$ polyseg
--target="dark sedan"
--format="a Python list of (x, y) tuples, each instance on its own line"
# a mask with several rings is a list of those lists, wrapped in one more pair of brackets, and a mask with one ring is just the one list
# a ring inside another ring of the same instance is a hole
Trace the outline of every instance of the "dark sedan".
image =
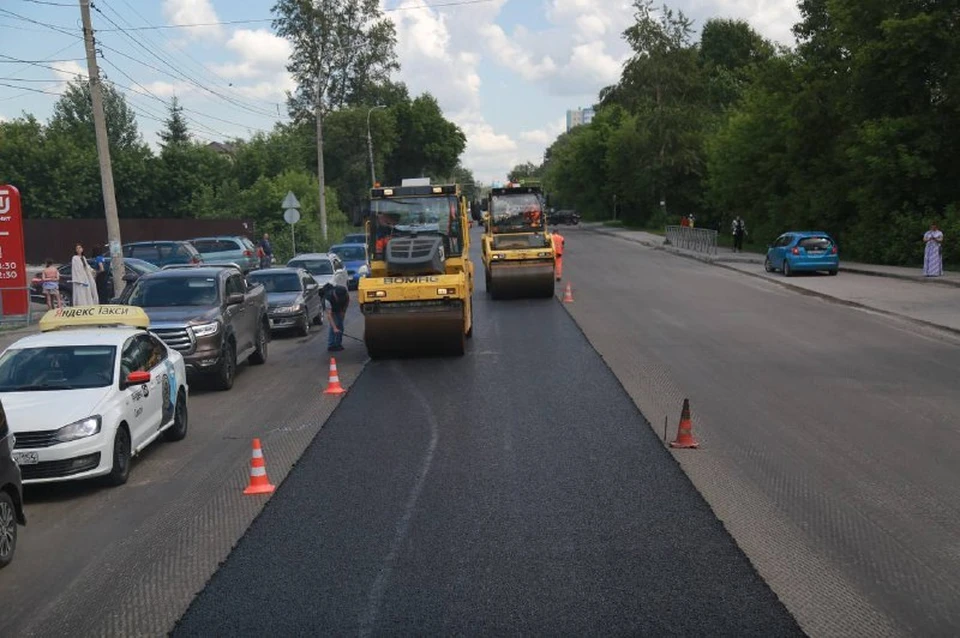
[(568, 225), (578, 225), (581, 219), (580, 215), (575, 210), (557, 210), (559, 211), (551, 212), (548, 216), (548, 222), (553, 225), (565, 224)]
[(295, 329), (302, 335), (308, 335), (312, 324), (321, 325), (323, 320), (323, 303), (319, 285), (310, 273), (301, 268), (286, 267), (255, 270), (246, 277), (251, 284), (263, 284), (266, 290), (269, 322), (272, 331)]
[[(134, 258), (123, 258), (125, 272), (123, 278), (128, 284), (135, 281), (144, 274), (160, 270), (157, 266), (145, 261)], [(72, 305), (72, 292), (71, 265), (67, 263), (58, 267), (60, 278), (59, 286), (61, 298), (65, 307)], [(32, 280), (30, 290), (31, 300), (40, 303), (47, 303), (42, 290), (41, 276), (39, 272)], [(100, 303), (108, 303), (114, 296), (114, 286), (112, 277), (107, 278), (107, 299), (101, 299)], [(104, 268), (109, 272), (111, 259), (104, 257)], [(87, 262), (96, 270), (95, 261), (91, 259)]]

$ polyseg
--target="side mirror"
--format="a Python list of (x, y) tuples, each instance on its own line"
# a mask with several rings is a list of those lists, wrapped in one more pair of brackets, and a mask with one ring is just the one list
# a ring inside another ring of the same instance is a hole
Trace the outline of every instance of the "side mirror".
[(244, 302), (245, 298), (243, 293), (231, 293), (227, 298), (227, 305), (229, 306), (241, 304)]
[(133, 273), (125, 273), (122, 278), (124, 282), (131, 283), (137, 281), (138, 277), (139, 276)]
[(145, 384), (151, 381), (151, 374), (147, 371), (134, 371), (129, 374), (126, 379), (126, 385), (129, 386)]

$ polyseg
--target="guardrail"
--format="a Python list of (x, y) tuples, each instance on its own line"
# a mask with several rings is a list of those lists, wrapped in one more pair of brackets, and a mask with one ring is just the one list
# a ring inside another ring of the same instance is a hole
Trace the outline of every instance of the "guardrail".
[(718, 251), (718, 231), (710, 229), (685, 227), (681, 226), (665, 226), (666, 239), (669, 244), (677, 248), (708, 254), (716, 255)]

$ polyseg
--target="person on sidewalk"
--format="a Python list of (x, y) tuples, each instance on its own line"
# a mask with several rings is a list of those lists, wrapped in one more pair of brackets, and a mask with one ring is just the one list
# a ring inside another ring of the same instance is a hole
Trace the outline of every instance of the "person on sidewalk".
[(261, 269), (266, 269), (272, 267), (273, 255), (272, 244), (271, 244), (268, 233), (264, 233), (262, 239), (259, 244), (260, 266)]
[(924, 275), (928, 277), (943, 276), (942, 251), (941, 249), (944, 236), (935, 222), (925, 234), (923, 239), (925, 243), (924, 260)]
[(746, 234), (745, 223), (739, 215), (733, 220), (732, 229), (734, 248), (734, 252), (742, 252), (743, 246), (743, 240)]
[(75, 248), (75, 254), (72, 258), (71, 265), (72, 295), (72, 302), (75, 307), (84, 306), (98, 305), (99, 303), (94, 271), (85, 258), (83, 246), (78, 243)]
[[(60, 275), (59, 271), (54, 265), (52, 260), (47, 259), (41, 275), (41, 285), (47, 305), (48, 310), (52, 310), (56, 308), (62, 308), (62, 301), (59, 288)], [(54, 299), (56, 299), (56, 305), (54, 305)]]
[(556, 253), (555, 271), (556, 281), (561, 281), (562, 275), (562, 258), (565, 246), (565, 239), (557, 230), (552, 233), (553, 237), (553, 242)]
[(342, 342), (345, 316), (350, 300), (349, 292), (345, 286), (326, 283), (322, 290), (327, 309), (329, 323), (328, 352), (343, 351)]

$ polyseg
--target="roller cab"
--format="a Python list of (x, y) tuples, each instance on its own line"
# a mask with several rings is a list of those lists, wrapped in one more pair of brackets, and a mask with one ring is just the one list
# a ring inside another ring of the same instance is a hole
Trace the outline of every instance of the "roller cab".
[(432, 355), (464, 355), (466, 341), (472, 334), (473, 265), (466, 256), (469, 245), (467, 206), (456, 185), (438, 186), (419, 185), (393, 188), (375, 188), (372, 192), (368, 225), (368, 239), (371, 256), (370, 274), (358, 283), (359, 302), (364, 319), (364, 341), (371, 358)]
[(488, 207), (489, 214), (482, 241), (482, 252), (487, 290), (494, 299), (512, 298), (549, 297), (554, 296), (556, 255), (552, 236), (547, 230), (542, 191), (538, 185), (512, 184), (506, 187), (492, 189), (489, 196)]

